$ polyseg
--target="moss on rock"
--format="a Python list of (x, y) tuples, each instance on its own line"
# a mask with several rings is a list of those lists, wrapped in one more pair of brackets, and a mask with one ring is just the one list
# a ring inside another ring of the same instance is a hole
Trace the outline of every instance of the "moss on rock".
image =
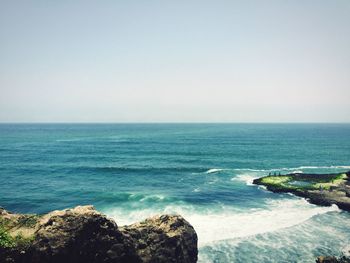
[(287, 193), (291, 193), (306, 198), (311, 203), (319, 205), (328, 206), (335, 204), (340, 208), (347, 211), (350, 211), (350, 171), (345, 173), (329, 174), (309, 174), (299, 173), (283, 175), (271, 175), (259, 178), (254, 180), (253, 183), (258, 185), (262, 185), (272, 192)]

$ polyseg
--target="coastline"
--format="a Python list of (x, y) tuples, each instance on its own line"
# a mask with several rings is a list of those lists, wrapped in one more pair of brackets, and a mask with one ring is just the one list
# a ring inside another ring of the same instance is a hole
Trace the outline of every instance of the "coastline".
[[(321, 206), (329, 206), (336, 205), (341, 209), (350, 213), (350, 171), (342, 173), (330, 174), (317, 174), (295, 173), (283, 175), (278, 174), (270, 175), (258, 178), (253, 180), (253, 184), (264, 186), (268, 190), (275, 193), (289, 193), (306, 199), (309, 203)], [(350, 263), (350, 258), (341, 254), (339, 257), (329, 256), (319, 256), (316, 260), (317, 263)]]
[(269, 175), (253, 180), (253, 184), (265, 186), (267, 190), (277, 193), (290, 193), (304, 198), (309, 202), (316, 205), (325, 206), (337, 205), (341, 209), (350, 212), (350, 171), (342, 173), (328, 174), (317, 174), (295, 173), (283, 175)]

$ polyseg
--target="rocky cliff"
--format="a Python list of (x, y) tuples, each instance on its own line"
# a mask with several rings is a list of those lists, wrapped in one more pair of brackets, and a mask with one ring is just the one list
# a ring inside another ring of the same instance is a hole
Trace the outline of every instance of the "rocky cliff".
[(30, 215), (12, 214), (0, 208), (0, 262), (47, 262), (54, 263), (63, 262), (67, 263), (72, 262), (129, 262), (197, 262), (197, 236), (195, 230), (185, 219), (178, 215), (167, 215), (157, 216), (129, 226), (120, 227), (112, 220), (98, 212), (91, 206), (79, 206), (72, 209), (51, 212), (45, 215)]

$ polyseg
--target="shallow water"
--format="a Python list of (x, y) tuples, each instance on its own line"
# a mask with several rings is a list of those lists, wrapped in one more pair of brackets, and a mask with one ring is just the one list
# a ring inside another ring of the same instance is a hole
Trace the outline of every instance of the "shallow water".
[(0, 204), (9, 210), (18, 212), (41, 213), (82, 204), (91, 204), (116, 220), (119, 225), (131, 223), (155, 214), (164, 213), (181, 213), (195, 228), (199, 237), (199, 262), (314, 262), (315, 256), (323, 254), (339, 254), (350, 241), (349, 213), (342, 212), (335, 207), (319, 207), (309, 204), (302, 199), (289, 195), (272, 193), (251, 184), (253, 179), (271, 173), (312, 172), (338, 172), (350, 170), (350, 125), (340, 124), (174, 124), (0, 124)]

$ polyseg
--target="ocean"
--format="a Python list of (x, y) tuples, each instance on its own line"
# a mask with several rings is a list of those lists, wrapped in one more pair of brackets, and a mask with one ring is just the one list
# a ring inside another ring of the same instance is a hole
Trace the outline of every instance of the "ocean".
[(337, 255), (349, 249), (350, 239), (350, 214), (335, 207), (320, 207), (307, 203), (304, 199), (287, 194), (275, 194), (252, 184), (252, 179), (272, 173), (289, 173), (297, 171), (313, 173), (350, 171), (350, 124), (0, 124), (0, 205), (10, 211), (24, 213), (45, 213), (55, 209), (62, 209), (79, 205), (93, 204), (98, 210), (115, 219), (118, 225), (130, 224), (156, 214), (179, 213), (194, 226), (199, 238), (199, 262), (315, 262), (315, 257), (321, 255)]

